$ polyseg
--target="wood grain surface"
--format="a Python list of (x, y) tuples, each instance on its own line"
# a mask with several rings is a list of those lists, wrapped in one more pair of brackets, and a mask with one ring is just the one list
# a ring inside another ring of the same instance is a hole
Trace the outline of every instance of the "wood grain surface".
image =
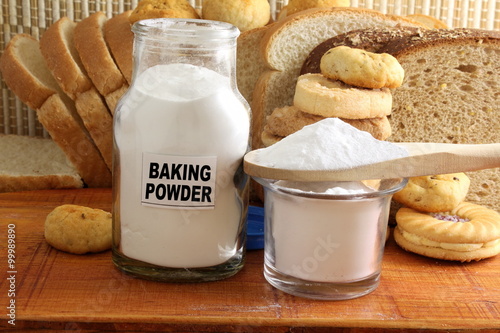
[[(424, 257), (403, 251), (390, 239), (386, 247), (380, 286), (371, 294), (355, 299), (343, 301), (319, 301), (300, 298), (286, 294), (270, 286), (263, 277), (263, 250), (248, 251), (245, 268), (235, 276), (223, 281), (191, 284), (160, 283), (133, 278), (122, 273), (112, 264), (110, 251), (88, 255), (74, 255), (55, 250), (44, 241), (43, 226), (46, 215), (58, 205), (70, 203), (111, 210), (111, 189), (80, 189), (9, 193), (0, 195), (0, 258), (1, 262), (0, 303), (1, 314), (0, 329), (7, 331), (31, 330), (44, 331), (74, 330), (80, 332), (142, 331), (183, 332), (342, 332), (429, 331), (462, 329), (477, 330), (483, 332), (500, 330), (500, 256), (473, 263), (447, 262)], [(15, 229), (15, 268), (7, 266), (8, 229)], [(15, 326), (8, 323), (9, 305), (13, 299), (15, 303)], [(8, 292), (14, 286), (15, 295), (11, 297)], [(6, 278), (14, 275), (14, 285)]]

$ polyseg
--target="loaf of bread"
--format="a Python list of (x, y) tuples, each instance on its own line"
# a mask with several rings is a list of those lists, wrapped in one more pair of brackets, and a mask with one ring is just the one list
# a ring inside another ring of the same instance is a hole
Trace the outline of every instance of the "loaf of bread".
[[(289, 16), (277, 22), (265, 32), (255, 49), (259, 47), (266, 67), (263, 72), (241, 72), (237, 75), (258, 77), (255, 86), (252, 101), (253, 118), (252, 122), (253, 130), (252, 148), (259, 148), (263, 146), (260, 136), (266, 124), (266, 117), (276, 108), (292, 104), (296, 84), (303, 62), (314, 47), (325, 40), (342, 33), (352, 30), (370, 27), (387, 27), (399, 25), (412, 26), (420, 26), (416, 22), (401, 17), (385, 15), (377, 11), (355, 8), (347, 8), (338, 7), (334, 8), (305, 10)], [(307, 38), (296, 38), (307, 34)]]
[[(334, 45), (347, 45), (352, 47), (367, 48), (375, 52), (386, 52), (396, 57), (406, 72), (402, 86), (393, 91), (393, 110), (389, 118), (393, 132), (389, 140), (397, 142), (436, 142), (470, 144), (493, 143), (500, 143), (500, 97), (499, 93), (500, 71), (500, 32), (469, 29), (437, 29), (432, 30), (383, 28), (353, 31), (335, 37), (316, 47), (304, 63), (301, 73), (319, 73), (319, 60), (324, 52)], [(466, 173), (472, 182), (466, 200), (496, 210), (500, 210), (500, 168)]]
[(36, 110), (38, 119), (58, 146), (63, 150), (69, 160), (73, 164), (84, 181), (90, 187), (111, 187), (111, 173), (104, 161), (99, 151), (90, 137), (78, 114), (74, 103), (60, 88), (46, 64), (41, 52), (38, 40), (26, 34), (17, 34), (11, 40), (4, 51), (0, 60), (0, 70), (6, 84), (18, 97), (25, 104)]
[(83, 182), (78, 172), (75, 168), (67, 159), (63, 151), (55, 144), (53, 140), (46, 138), (25, 136), (21, 135), (0, 135), (0, 150), (2, 153), (0, 160), (0, 192), (4, 192), (49, 189), (79, 188), (83, 187)]

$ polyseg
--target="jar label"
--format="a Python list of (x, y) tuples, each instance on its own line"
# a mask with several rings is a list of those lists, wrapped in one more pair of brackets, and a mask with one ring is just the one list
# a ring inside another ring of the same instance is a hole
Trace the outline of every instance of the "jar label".
[(144, 205), (149, 205), (173, 208), (215, 208), (216, 161), (217, 156), (180, 156), (143, 153), (142, 188), (142, 194), (141, 203)]

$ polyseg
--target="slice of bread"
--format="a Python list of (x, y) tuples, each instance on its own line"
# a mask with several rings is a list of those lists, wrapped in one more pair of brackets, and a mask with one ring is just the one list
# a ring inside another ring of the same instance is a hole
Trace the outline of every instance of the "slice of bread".
[(108, 106), (113, 114), (116, 106), (116, 98), (110, 98), (110, 94), (128, 85), (125, 78), (115, 62), (108, 47), (104, 38), (104, 26), (107, 20), (106, 15), (102, 12), (95, 12), (78, 23), (74, 32), (74, 43), (84, 67), (95, 86), (99, 92), (105, 99)]
[(68, 96), (74, 100), (79, 93), (87, 91), (93, 87), (93, 83), (87, 75), (84, 69), (77, 51), (74, 45), (73, 39), (76, 23), (71, 20), (67, 17), (63, 17), (48, 27), (41, 37), (40, 42), (40, 49), (48, 67), (61, 88)]
[[(390, 120), (393, 131), (390, 141), (429, 142), (437, 142), (471, 144), (499, 143), (500, 137), (500, 33), (496, 31), (481, 32), (473, 30), (457, 29), (453, 30), (434, 30), (398, 41), (392, 41), (383, 51), (393, 54), (404, 68), (406, 78), (402, 86), (393, 91), (393, 110)], [(466, 173), (472, 182), (466, 200), (495, 210), (500, 211), (500, 168)]]
[[(54, 141), (64, 152), (89, 187), (111, 187), (111, 174), (98, 150), (89, 135), (76, 111), (74, 103), (60, 88), (46, 65), (40, 50), (38, 40), (26, 34), (17, 34), (11, 40), (4, 51), (0, 60), (0, 69), (7, 85), (18, 97), (22, 102), (36, 110), (39, 121), (46, 129)], [(17, 83), (23, 79), (23, 84)]]
[(255, 86), (260, 74), (267, 68), (259, 51), (261, 39), (272, 24), (263, 27), (252, 29), (241, 33), (237, 40), (237, 57), (236, 61), (237, 69), (237, 83), (239, 91), (251, 106), (253, 94)]
[(32, 190), (53, 189), (78, 188), (83, 187), (83, 181), (75, 168), (67, 159), (63, 151), (55, 144), (53, 140), (46, 138), (25, 136), (21, 135), (0, 135), (0, 192), (8, 192)]
[(418, 27), (419, 23), (402, 17), (385, 15), (377, 11), (357, 8), (310, 9), (289, 16), (270, 27), (263, 36), (260, 44), (263, 60), (267, 66), (266, 72), (260, 73), (252, 96), (253, 128), (253, 149), (263, 147), (260, 137), (266, 122), (266, 117), (276, 108), (292, 104), (297, 79), (304, 61), (313, 48), (325, 40), (342, 33), (357, 29), (372, 27), (388, 27), (397, 25)]
[(39, 42), (32, 37), (26, 34), (16, 34), (7, 45), (2, 55), (0, 62), (0, 68), (4, 80), (6, 84), (15, 95), (29, 107), (36, 110), (52, 95), (56, 93), (60, 90), (58, 85), (45, 63), (45, 61), (39, 50)]
[(40, 42), (40, 49), (50, 70), (64, 92), (74, 100), (77, 111), (89, 133), (100, 152), (107, 166), (111, 171), (112, 165), (112, 151), (113, 143), (112, 122), (112, 117), (104, 101), (99, 93), (95, 88), (91, 80), (87, 75), (73, 42), (74, 31), (77, 24), (68, 18), (63, 17), (50, 26), (41, 37)]
[[(341, 45), (361, 48), (374, 52), (387, 52), (396, 57), (405, 71), (405, 79), (402, 86), (393, 90), (393, 109), (389, 118), (393, 132), (388, 141), (405, 142), (436, 142), (470, 144), (500, 143), (500, 97), (499, 93), (500, 71), (500, 32), (470, 29), (453, 29), (425, 30), (385, 28), (353, 31), (334, 37), (315, 48), (304, 63), (301, 73), (319, 72), (319, 58), (331, 47)], [(472, 182), (466, 200), (496, 210), (500, 210), (500, 168), (466, 173)]]
[(115, 61), (129, 85), (130, 85), (132, 80), (133, 60), (133, 47), (134, 35), (131, 29), (131, 25), (129, 19), (132, 10), (130, 10), (114, 16), (106, 21), (104, 25), (104, 38)]

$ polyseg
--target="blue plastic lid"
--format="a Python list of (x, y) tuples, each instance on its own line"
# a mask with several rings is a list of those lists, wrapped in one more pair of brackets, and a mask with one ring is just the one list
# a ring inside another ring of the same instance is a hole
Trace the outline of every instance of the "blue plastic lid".
[(264, 248), (264, 208), (256, 206), (248, 206), (247, 223), (247, 250), (256, 250)]

